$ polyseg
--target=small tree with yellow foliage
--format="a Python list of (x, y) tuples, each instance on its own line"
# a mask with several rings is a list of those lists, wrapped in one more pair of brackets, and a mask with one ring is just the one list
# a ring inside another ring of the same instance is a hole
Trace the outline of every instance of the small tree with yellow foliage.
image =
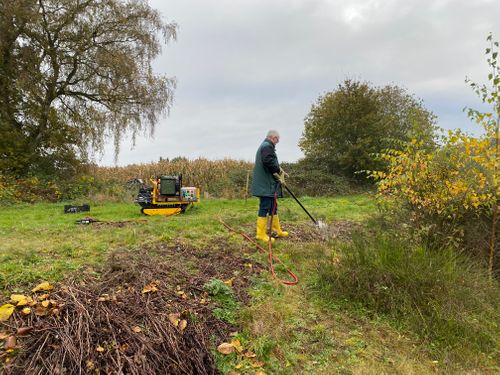
[(424, 238), (440, 245), (463, 245), (466, 238), (473, 235), (477, 238), (487, 238), (486, 246), (475, 245), (487, 249), (487, 260), (489, 272), (493, 274), (496, 252), (498, 246), (497, 231), (499, 188), (499, 137), (500, 115), (500, 74), (498, 65), (498, 42), (493, 42), (491, 33), (487, 39), (491, 46), (486, 49), (487, 61), (491, 71), (488, 76), (489, 85), (479, 85), (467, 79), (467, 81), (484, 102), (492, 106), (490, 113), (469, 109), (468, 116), (484, 129), (484, 134), (476, 138), (466, 134), (459, 130), (449, 132), (438, 150), (429, 151), (421, 140), (414, 139), (400, 151), (392, 150), (379, 155), (390, 164), (387, 172), (373, 171), (369, 174), (377, 180), (380, 195), (392, 198), (409, 210), (412, 224)]

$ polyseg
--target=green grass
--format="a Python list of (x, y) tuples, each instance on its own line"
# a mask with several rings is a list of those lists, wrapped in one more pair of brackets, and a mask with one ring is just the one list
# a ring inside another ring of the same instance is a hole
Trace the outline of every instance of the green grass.
[[(301, 278), (298, 286), (285, 286), (273, 280), (261, 280), (252, 290), (252, 304), (242, 312), (243, 336), (252, 338), (249, 342), (249, 349), (257, 352), (262, 341), (273, 344), (265, 350), (260, 359), (266, 362), (266, 372), (275, 374), (305, 373), (310, 374), (377, 373), (428, 374), (433, 373), (434, 358), (427, 355), (425, 348), (421, 348), (417, 337), (408, 332), (396, 330), (386, 319), (372, 320), (365, 311), (341, 308), (340, 302), (328, 295), (317, 293), (313, 287), (316, 280), (318, 261), (329, 253), (328, 248), (332, 243), (318, 243), (303, 243), (287, 247), (292, 268)], [(232, 371), (241, 359), (235, 358), (233, 362)], [(226, 358), (225, 368), (230, 368)], [(338, 308), (333, 308), (338, 302)], [(281, 257), (282, 251), (277, 253)]]
[[(275, 251), (300, 276), (300, 284), (295, 287), (284, 286), (274, 281), (262, 282), (253, 289), (253, 304), (243, 313), (244, 328), (243, 335), (266, 339), (274, 344), (266, 366), (269, 372), (277, 374), (300, 373), (387, 373), (416, 374), (494, 372), (498, 371), (500, 318), (499, 314), (500, 290), (496, 282), (490, 283), (484, 272), (466, 258), (451, 252), (431, 253), (423, 248), (412, 250), (411, 244), (395, 243), (372, 233), (377, 228), (370, 224), (368, 232), (357, 232), (353, 237), (355, 243), (336, 240), (293, 243), (284, 248), (277, 246)], [(236, 358), (232, 368), (239, 362)]]
[[(450, 249), (430, 250), (422, 246), (417, 246), (389, 236), (380, 234), (374, 237), (360, 235), (354, 238), (353, 243), (341, 245), (330, 254), (340, 260), (336, 263), (329, 261), (326, 256), (318, 265), (315, 279), (311, 283), (318, 293), (340, 303), (347, 308), (356, 307), (364, 309), (371, 314), (389, 318), (397, 328), (414, 332), (423, 341), (427, 343), (430, 352), (451, 366), (457, 361), (468, 362), (475, 365), (477, 353), (483, 353), (500, 359), (499, 343), (500, 331), (500, 289), (496, 280), (489, 280), (486, 271), (466, 257)], [(328, 305), (328, 298), (322, 298), (324, 304)]]
[[(256, 358), (248, 358), (236, 353), (226, 356), (214, 351), (219, 367), (224, 373), (235, 371), (245, 374), (253, 374), (257, 371), (256, 362), (264, 362), (263, 370), (269, 374), (364, 374), (380, 373), (423, 374), (457, 372), (494, 372), (495, 354), (488, 345), (497, 345), (491, 340), (471, 348), (462, 358), (450, 344), (450, 338), (445, 331), (436, 331), (436, 338), (423, 338), (419, 331), (400, 315), (380, 311), (376, 306), (400, 308), (411, 309), (405, 300), (371, 300), (374, 291), (361, 282), (367, 277), (358, 279), (362, 292), (352, 295), (345, 291), (353, 286), (346, 282), (364, 271), (367, 276), (374, 270), (383, 275), (376, 266), (383, 260), (371, 257), (378, 248), (372, 242), (365, 246), (365, 258), (373, 260), (367, 264), (346, 261), (348, 253), (355, 257), (356, 248), (348, 238), (326, 240), (313, 236), (301, 241), (292, 234), (292, 239), (278, 240), (273, 247), (274, 253), (301, 279), (297, 286), (286, 286), (273, 279), (267, 270), (267, 255), (257, 252), (250, 257), (264, 266), (264, 270), (249, 292), (252, 300), (248, 306), (233, 303), (233, 299), (223, 293), (216, 297), (221, 318), (236, 323), (240, 328), (237, 335), (226, 340), (239, 339), (244, 349), (256, 354)], [(66, 277), (98, 272), (101, 264), (112, 251), (123, 249), (131, 250), (160, 242), (183, 242), (196, 249), (222, 250), (227, 242), (243, 252), (253, 248), (241, 236), (227, 231), (219, 222), (219, 218), (250, 235), (254, 234), (258, 200), (253, 198), (246, 200), (208, 199), (182, 215), (171, 217), (144, 217), (137, 205), (124, 203), (91, 203), (91, 213), (63, 214), (63, 204), (16, 205), (2, 208), (0, 219), (0, 286), (4, 296), (15, 291), (26, 290), (39, 281), (62, 281)], [(361, 232), (354, 237), (373, 237), (377, 227), (368, 223), (377, 210), (374, 197), (365, 194), (330, 198), (300, 198), (313, 217), (343, 228), (358, 224), (370, 232)], [(428, 254), (410, 260), (399, 254), (388, 253), (384, 260), (397, 275), (407, 272), (399, 281), (415, 292), (424, 291), (420, 271), (431, 272), (435, 263), (430, 265)], [(280, 199), (279, 213), (285, 231), (288, 224), (305, 232), (312, 230), (309, 218), (292, 198)], [(74, 221), (85, 216), (111, 221), (133, 221), (125, 226), (76, 225)], [(449, 278), (434, 285), (442, 289), (438, 301), (455, 301), (446, 293), (454, 291)], [(466, 321), (474, 326), (478, 311), (467, 310), (458, 322)], [(338, 284), (339, 270), (343, 272), (346, 285)], [(400, 269), (404, 261), (414, 263), (414, 268)], [(283, 267), (276, 267), (281, 278), (287, 277)], [(498, 328), (498, 320), (490, 319), (491, 329)], [(465, 325), (454, 325), (459, 335)], [(447, 339), (449, 344), (439, 346), (439, 339)], [(198, 264), (184, 264), (189, 268), (198, 268)], [(453, 367), (445, 361), (453, 357)]]
[[(41, 203), (30, 205), (15, 205), (2, 208), (0, 219), (0, 288), (6, 290), (12, 287), (40, 280), (57, 281), (62, 280), (65, 275), (80, 270), (92, 271), (113, 250), (123, 247), (130, 248), (157, 241), (168, 241), (179, 239), (190, 241), (194, 246), (201, 246), (212, 237), (229, 235), (227, 231), (218, 221), (219, 217), (232, 225), (254, 224), (258, 203), (256, 198), (246, 200), (207, 199), (184, 214), (173, 217), (146, 217), (140, 213), (140, 207), (131, 203), (115, 203), (91, 204), (91, 211), (87, 213), (64, 214), (63, 209), (64, 203), (56, 204)], [(310, 204), (311, 211), (331, 220), (337, 216), (346, 217), (351, 211), (353, 217), (359, 215), (360, 209), (352, 211), (352, 206), (360, 205), (369, 214), (368, 210), (373, 210), (373, 201), (367, 196), (359, 195), (348, 198), (327, 198), (321, 201), (326, 205), (317, 204), (318, 199), (304, 199), (305, 204)], [(284, 220), (296, 222), (307, 222), (308, 217), (292, 199), (282, 199), (280, 203), (280, 212)], [(76, 225), (75, 221), (89, 215), (95, 219), (111, 221), (138, 221), (122, 227), (88, 225)]]

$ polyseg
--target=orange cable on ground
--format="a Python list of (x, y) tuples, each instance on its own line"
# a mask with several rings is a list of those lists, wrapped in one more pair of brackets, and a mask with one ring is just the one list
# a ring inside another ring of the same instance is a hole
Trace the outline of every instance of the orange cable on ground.
[[(268, 242), (268, 251), (267, 251), (253, 239), (243, 232), (235, 229), (231, 227), (219, 218), (219, 221), (229, 230), (235, 233), (242, 235), (246, 239), (252, 243), (255, 244), (258, 249), (265, 253), (269, 254), (270, 269), (273, 277), (281, 282), (286, 285), (294, 285), (298, 284), (299, 279), (293, 272), (286, 267), (282, 261), (273, 255), (272, 250), (272, 245), (271, 236)], [(293, 281), (284, 280), (277, 277), (274, 268), (273, 259), (284, 266), (288, 274), (292, 277)]]

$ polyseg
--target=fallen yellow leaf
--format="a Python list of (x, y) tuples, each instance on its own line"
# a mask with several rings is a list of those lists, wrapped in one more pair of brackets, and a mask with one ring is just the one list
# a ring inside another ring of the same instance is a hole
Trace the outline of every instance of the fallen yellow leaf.
[(332, 263), (335, 265), (336, 265), (340, 264), (341, 260), (342, 259), (338, 256), (334, 256), (332, 259)]
[(10, 299), (11, 301), (16, 303), (16, 306), (22, 306), (26, 305), (32, 301), (32, 298), (28, 296), (16, 294), (12, 294), (10, 297)]
[(184, 291), (180, 290), (181, 291), (176, 291), (176, 294), (182, 298), (185, 299), (187, 299), (187, 295)]
[(172, 313), (168, 315), (168, 317), (169, 321), (176, 327), (178, 327), (180, 319), (180, 314), (178, 313)]
[(24, 308), (20, 311), (25, 315), (29, 315), (31, 312), (31, 308), (27, 307)]
[(266, 373), (264, 371), (260, 370), (256, 372), (255, 375), (266, 375)]
[(32, 292), (43, 291), (48, 291), (54, 289), (54, 286), (47, 282), (43, 282), (39, 284), (34, 288), (33, 287)]
[(27, 296), (18, 294), (11, 294), (10, 299), (13, 302), (18, 302), (27, 298)]
[(182, 332), (187, 326), (187, 321), (183, 319), (184, 320), (180, 320), (179, 323), (178, 327)]
[(49, 296), (49, 294), (43, 294), (39, 296), (38, 295), (38, 300), (42, 301), (43, 300), (48, 298)]
[(19, 307), (27, 305), (30, 305), (33, 301), (29, 296), (28, 298), (18, 302), (16, 306)]
[(233, 345), (236, 350), (240, 353), (243, 351), (243, 348), (241, 344), (239, 339), (235, 339), (231, 341), (231, 345)]
[(49, 306), (50, 302), (49, 300), (45, 300), (41, 302), (41, 305), (45, 308), (47, 308)]
[(142, 291), (143, 294), (148, 293), (150, 293), (158, 291), (158, 290), (157, 286), (153, 283), (152, 283), (145, 286)]
[(8, 320), (14, 311), (15, 307), (14, 305), (10, 304), (5, 304), (1, 306), (0, 307), (0, 321), (4, 321)]
[(105, 349), (101, 346), (99, 345), (96, 347), (96, 351), (101, 353), (105, 351)]
[(233, 279), (227, 279), (229, 280), (225, 280), (224, 283), (225, 284), (231, 287), (233, 286)]
[(98, 298), (98, 302), (102, 302), (107, 301), (109, 300), (109, 296), (108, 294), (104, 294), (102, 295)]
[(256, 361), (252, 363), (251, 366), (255, 368), (262, 367), (266, 364), (265, 363), (260, 361)]
[(217, 351), (223, 354), (229, 354), (233, 353), (235, 349), (233, 345), (229, 343), (222, 343), (217, 347)]

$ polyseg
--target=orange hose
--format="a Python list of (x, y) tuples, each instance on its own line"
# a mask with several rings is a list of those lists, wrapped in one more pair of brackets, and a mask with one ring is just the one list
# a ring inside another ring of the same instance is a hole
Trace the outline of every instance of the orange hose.
[[(242, 235), (246, 239), (252, 243), (261, 251), (269, 254), (270, 270), (274, 278), (278, 280), (282, 283), (286, 285), (294, 285), (298, 284), (299, 279), (293, 272), (286, 267), (282, 261), (273, 255), (272, 250), (272, 245), (271, 236), (268, 242), (268, 252), (254, 240), (245, 233), (237, 230), (231, 227), (219, 218), (219, 221), (229, 230), (235, 233)], [(292, 281), (285, 280), (278, 278), (275, 272), (274, 267), (274, 262), (278, 262), (284, 266), (288, 274), (292, 277)]]

